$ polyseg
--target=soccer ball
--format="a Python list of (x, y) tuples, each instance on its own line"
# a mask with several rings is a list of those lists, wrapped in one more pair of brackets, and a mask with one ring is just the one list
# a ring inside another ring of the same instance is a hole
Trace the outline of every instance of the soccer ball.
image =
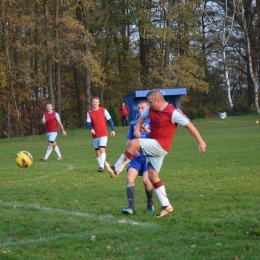
[(18, 166), (22, 168), (26, 168), (31, 166), (33, 162), (33, 158), (31, 154), (29, 152), (25, 151), (21, 151), (17, 153), (15, 157), (15, 162)]

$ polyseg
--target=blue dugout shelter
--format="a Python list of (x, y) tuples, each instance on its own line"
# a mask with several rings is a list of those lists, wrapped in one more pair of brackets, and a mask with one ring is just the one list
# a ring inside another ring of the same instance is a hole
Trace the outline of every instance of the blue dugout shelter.
[[(135, 119), (138, 113), (137, 106), (138, 108), (138, 102), (141, 100), (146, 100), (146, 97), (147, 93), (151, 90), (138, 90), (133, 93), (126, 96), (126, 102), (129, 108), (129, 120), (131, 121)], [(163, 94), (166, 101), (166, 102), (170, 103), (175, 107), (181, 110), (181, 96), (187, 94), (187, 92), (186, 88), (177, 88), (175, 89), (161, 89), (162, 94)]]

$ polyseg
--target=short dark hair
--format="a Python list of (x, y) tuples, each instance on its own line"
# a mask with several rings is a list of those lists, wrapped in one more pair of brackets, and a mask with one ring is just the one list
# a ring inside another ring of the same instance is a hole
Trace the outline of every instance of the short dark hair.
[(93, 99), (96, 99), (100, 101), (100, 98), (96, 96), (95, 95), (92, 99), (93, 102)]
[(149, 102), (146, 100), (141, 100), (137, 103), (139, 104), (146, 103), (149, 107)]
[(157, 89), (153, 89), (151, 90), (147, 93), (147, 97), (152, 96), (162, 100), (164, 100), (164, 97), (162, 93), (158, 87)]

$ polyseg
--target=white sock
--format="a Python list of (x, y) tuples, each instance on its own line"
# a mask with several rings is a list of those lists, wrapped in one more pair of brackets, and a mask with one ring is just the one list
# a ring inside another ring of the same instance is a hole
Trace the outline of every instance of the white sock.
[(155, 192), (161, 205), (162, 206), (166, 206), (170, 205), (170, 203), (166, 194), (165, 186), (164, 185), (162, 186), (158, 187), (160, 188), (155, 189)]
[(46, 160), (47, 160), (53, 149), (53, 147), (52, 146), (48, 146), (45, 156)]
[(100, 168), (100, 157), (96, 157), (97, 162)]
[(56, 155), (59, 157), (57, 158), (61, 158), (61, 154), (58, 146), (56, 145), (54, 149), (56, 153)]
[(106, 159), (106, 153), (101, 153), (100, 156), (100, 163), (99, 161), (100, 165), (99, 163), (100, 167), (104, 168), (104, 164)]
[(119, 174), (130, 161), (128, 158), (126, 158), (124, 154), (122, 154), (114, 166), (116, 170), (117, 174)]

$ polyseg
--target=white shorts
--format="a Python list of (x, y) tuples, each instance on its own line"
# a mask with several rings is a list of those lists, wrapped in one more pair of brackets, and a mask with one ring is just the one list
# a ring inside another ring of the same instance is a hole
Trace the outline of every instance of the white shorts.
[(139, 140), (141, 148), (146, 156), (147, 164), (150, 163), (157, 172), (159, 172), (161, 168), (164, 158), (167, 153), (160, 145), (155, 139), (144, 138), (140, 138)]
[(47, 133), (47, 138), (49, 142), (54, 142), (56, 140), (57, 136), (58, 133), (56, 132), (49, 132), (51, 133)]
[(95, 138), (93, 140), (93, 145), (95, 149), (99, 149), (99, 147), (106, 147), (108, 138), (107, 136), (103, 136), (105, 137)]

